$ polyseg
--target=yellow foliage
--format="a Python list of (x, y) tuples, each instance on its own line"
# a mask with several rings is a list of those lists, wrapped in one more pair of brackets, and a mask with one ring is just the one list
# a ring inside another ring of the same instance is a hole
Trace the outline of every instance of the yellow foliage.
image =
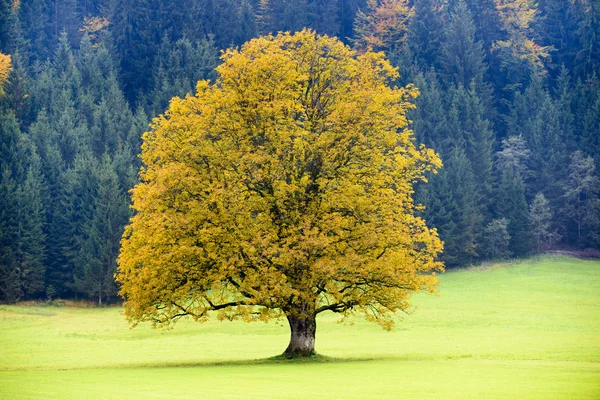
[(220, 318), (266, 319), (296, 312), (314, 315), (329, 310), (345, 315), (359, 310), (384, 327), (391, 328), (393, 312), (409, 308), (408, 298), (415, 291), (433, 292), (437, 281), (435, 271), (444, 268), (435, 258), (443, 248), (435, 230), (429, 230), (423, 219), (414, 216), (413, 185), (442, 164), (433, 150), (415, 146), (412, 132), (407, 127), (406, 113), (418, 91), (414, 87), (398, 88), (388, 86), (398, 73), (381, 54), (368, 51), (359, 56), (340, 41), (305, 30), (292, 35), (287, 33), (255, 39), (223, 54), (216, 83), (198, 82), (196, 95), (173, 99), (165, 115), (154, 119), (150, 131), (143, 135), (141, 182), (132, 190), (134, 217), (124, 233), (117, 276), (130, 322), (151, 321), (160, 326), (187, 314), (202, 322), (211, 310), (218, 310)]
[(106, 30), (110, 24), (109, 20), (103, 17), (88, 17), (84, 17), (84, 22), (82, 26), (78, 31), (82, 33), (87, 33), (91, 40), (94, 48), (99, 47), (97, 42), (101, 39), (102, 32)]
[(496, 41), (493, 46), (494, 50), (502, 52), (508, 52), (512, 58), (521, 60), (538, 72), (543, 72), (545, 60), (551, 57), (549, 53), (552, 48), (549, 46), (541, 46), (533, 41), (534, 34), (531, 26), (534, 22), (538, 12), (532, 0), (496, 0), (496, 8), (503, 26), (508, 36), (508, 40)]
[(360, 53), (368, 49), (381, 50), (385, 50), (398, 49), (406, 39), (406, 36), (410, 19), (414, 14), (413, 8), (409, 6), (408, 0), (369, 0), (367, 3), (367, 12), (358, 11), (355, 26), (355, 44)]
[(3, 85), (8, 79), (11, 69), (11, 56), (0, 53), (0, 95), (4, 94), (3, 89)]

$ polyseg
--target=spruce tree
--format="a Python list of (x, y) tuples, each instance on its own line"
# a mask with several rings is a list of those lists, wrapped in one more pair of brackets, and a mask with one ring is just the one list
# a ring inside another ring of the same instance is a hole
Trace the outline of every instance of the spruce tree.
[(19, 186), (26, 178), (26, 153), (18, 124), (14, 116), (10, 111), (4, 110), (0, 104), (0, 156), (0, 300), (12, 302), (22, 298), (22, 273), (19, 263), (19, 243), (20, 223), (19, 219), (20, 209), (20, 193)]
[(509, 221), (508, 226), (508, 232), (510, 236), (510, 251), (515, 255), (520, 257), (529, 254), (532, 249), (531, 227), (529, 219), (529, 211), (525, 195), (525, 186), (521, 175), (508, 170), (503, 170), (502, 173), (500, 183), (497, 189), (495, 213), (497, 218), (505, 218)]
[(491, 105), (491, 90), (484, 77), (487, 70), (482, 42), (476, 40), (475, 35), (476, 31), (472, 16), (464, 0), (459, 0), (450, 12), (449, 20), (445, 27), (439, 60), (444, 77), (451, 87), (455, 84), (467, 89), (474, 87), (478, 96), (484, 100), (486, 108)]
[(30, 63), (37, 61), (43, 61), (48, 57), (50, 48), (49, 37), (45, 30), (48, 24), (48, 15), (47, 2), (44, 0), (20, 0), (19, 15), (20, 25), (22, 29), (25, 45), (26, 56)]
[(491, 220), (486, 226), (483, 235), (483, 245), (482, 254), (488, 259), (492, 260), (510, 257), (512, 253), (509, 249), (511, 237), (508, 230), (509, 221), (505, 218)]
[(452, 151), (445, 165), (448, 170), (448, 181), (456, 208), (453, 218), (456, 225), (451, 237), (446, 239), (446, 244), (450, 240), (453, 242), (455, 262), (459, 265), (463, 265), (471, 263), (478, 257), (478, 240), (481, 234), (482, 226), (482, 221), (481, 208), (479, 203), (478, 188), (471, 164), (463, 148), (455, 147)]
[(600, 180), (596, 174), (595, 170), (596, 168), (594, 160), (591, 156), (586, 156), (582, 151), (576, 151), (571, 155), (568, 170), (568, 175), (563, 184), (563, 195), (565, 203), (563, 211), (570, 221), (572, 228), (569, 233), (571, 243), (575, 244), (581, 247), (590, 246), (598, 246), (600, 237)]
[(437, 75), (434, 71), (430, 71), (426, 74), (419, 73), (415, 79), (415, 85), (420, 89), (420, 94), (415, 101), (416, 106), (415, 109), (410, 111), (409, 116), (413, 123), (413, 128), (416, 137), (419, 142), (438, 151), (442, 149), (443, 143), (446, 138), (447, 127), (446, 114), (443, 97)]
[(43, 177), (41, 173), (39, 157), (33, 153), (30, 167), (24, 182), (17, 190), (18, 212), (18, 233), (15, 250), (18, 267), (20, 271), (21, 291), (24, 298), (32, 298), (39, 297), (44, 293), (46, 268), (45, 261), (45, 235), (43, 230), (45, 219), (45, 212), (42, 200), (44, 185)]
[(477, 94), (474, 81), (468, 90), (461, 86), (450, 88), (448, 94), (450, 103), (458, 122), (458, 131), (456, 135), (460, 136), (464, 143), (463, 147), (470, 161), (477, 183), (477, 191), (482, 212), (487, 212), (492, 191), (492, 181), (493, 151), (495, 139), (494, 134), (490, 127), (490, 121), (486, 118), (485, 106)]
[(255, 11), (252, 4), (249, 0), (241, 0), (237, 13), (238, 24), (235, 31), (235, 44), (240, 45), (253, 38), (258, 35), (258, 25)]
[(129, 215), (127, 203), (124, 198), (124, 194), (120, 188), (117, 176), (110, 158), (105, 154), (97, 172), (98, 190), (93, 202), (93, 209), (91, 217), (83, 227), (83, 240), (77, 258), (78, 266), (75, 278), (75, 285), (78, 291), (84, 293), (89, 297), (97, 299), (98, 304), (116, 294), (116, 287), (113, 277), (116, 270), (116, 258), (118, 254), (122, 231)]
[(408, 31), (406, 48), (410, 51), (411, 57), (414, 57), (414, 64), (423, 71), (427, 71), (430, 68), (438, 65), (438, 59), (441, 49), (441, 43), (443, 36), (443, 12), (444, 6), (440, 0), (415, 0), (413, 5), (414, 9), (414, 16), (411, 18)]

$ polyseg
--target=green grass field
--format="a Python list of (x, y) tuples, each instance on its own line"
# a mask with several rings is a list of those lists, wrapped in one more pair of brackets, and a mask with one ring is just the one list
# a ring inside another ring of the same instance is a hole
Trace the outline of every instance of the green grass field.
[(334, 315), (324, 315), (318, 320), (316, 348), (324, 357), (316, 361), (280, 361), (267, 359), (284, 351), (288, 339), (288, 327), (282, 322), (245, 324), (241, 322), (210, 322), (205, 325), (183, 320), (171, 331), (152, 330), (148, 325), (130, 329), (118, 308), (93, 309), (0, 306), (0, 399), (363, 399), (600, 399), (600, 261), (545, 257), (519, 263), (445, 273), (441, 277), (440, 296), (419, 295), (414, 298), (415, 310), (409, 315), (399, 316), (396, 329), (389, 333), (357, 317), (353, 326), (338, 324)]

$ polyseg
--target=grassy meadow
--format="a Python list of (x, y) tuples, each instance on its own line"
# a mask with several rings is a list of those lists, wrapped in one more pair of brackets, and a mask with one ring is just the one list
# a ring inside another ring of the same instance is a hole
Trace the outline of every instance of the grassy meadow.
[(389, 333), (357, 316), (352, 325), (338, 323), (334, 314), (322, 315), (318, 320), (316, 348), (324, 357), (310, 361), (285, 361), (269, 358), (281, 353), (286, 347), (289, 333), (286, 321), (251, 324), (213, 321), (203, 324), (182, 320), (170, 331), (155, 330), (146, 325), (130, 329), (119, 308), (79, 308), (0, 306), (0, 399), (374, 399), (600, 399), (600, 261), (586, 261), (563, 257), (543, 257), (510, 264), (502, 264), (445, 273), (441, 277), (440, 296), (414, 296), (415, 311), (399, 317), (396, 328)]

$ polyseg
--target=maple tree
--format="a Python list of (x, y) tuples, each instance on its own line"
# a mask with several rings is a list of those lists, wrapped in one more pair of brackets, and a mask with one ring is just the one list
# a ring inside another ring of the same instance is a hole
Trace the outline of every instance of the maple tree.
[(434, 150), (416, 146), (405, 115), (418, 91), (413, 87), (398, 88), (389, 86), (398, 73), (380, 53), (367, 51), (360, 56), (336, 39), (305, 30), (255, 39), (223, 54), (216, 82), (199, 81), (196, 95), (173, 99), (165, 115), (156, 118), (143, 139), (140, 182), (132, 191), (134, 215), (124, 233), (117, 276), (125, 302), (125, 313), (132, 324), (151, 320), (156, 326), (168, 326), (184, 315), (205, 322), (215, 311), (218, 318), (241, 318), (247, 321), (286, 317), (292, 331), (285, 357), (313, 355), (317, 314), (330, 310), (345, 317), (359, 311), (388, 330), (393, 326), (394, 313), (409, 308), (409, 296), (417, 291), (434, 292), (441, 263), (435, 259), (443, 248), (435, 230), (414, 214), (413, 184), (442, 165)]

